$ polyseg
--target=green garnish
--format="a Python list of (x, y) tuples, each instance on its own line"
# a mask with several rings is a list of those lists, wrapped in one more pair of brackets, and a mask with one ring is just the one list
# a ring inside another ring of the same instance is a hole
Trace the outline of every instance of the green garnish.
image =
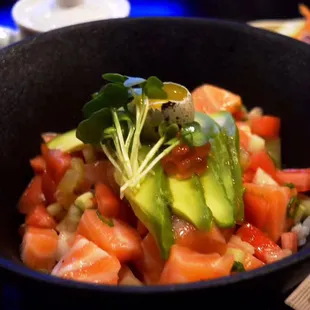
[(123, 84), (128, 78), (126, 76), (116, 73), (106, 73), (108, 74), (103, 74), (103, 79), (105, 79), (105, 80), (110, 82)]
[(232, 268), (232, 272), (236, 272), (241, 273), (239, 272), (244, 272), (246, 271), (243, 264), (241, 262), (235, 261)]
[(289, 218), (295, 218), (296, 213), (298, 206), (300, 202), (297, 196), (293, 196), (289, 201), (287, 208), (287, 214)]
[(201, 127), (199, 123), (197, 122), (193, 122), (186, 124), (181, 130), (181, 134), (182, 138), (186, 144), (192, 147), (197, 147), (202, 146), (208, 143), (209, 141), (209, 137), (203, 132)]
[(290, 189), (294, 189), (295, 187), (296, 186), (292, 183), (287, 183), (283, 185), (286, 186), (290, 188)]
[[(163, 90), (164, 83), (156, 77), (152, 76), (147, 79), (125, 76), (115, 73), (103, 74), (103, 78), (109, 82), (83, 107), (83, 112), (86, 119), (81, 122), (78, 126), (76, 134), (77, 138), (86, 144), (90, 144), (99, 145), (110, 161), (118, 171), (122, 173), (121, 188), (121, 197), (128, 187), (133, 188), (137, 187), (143, 178), (153, 169), (155, 165), (175, 147), (180, 143), (177, 135), (179, 128), (177, 124), (169, 124), (165, 121), (158, 127), (159, 139), (151, 148), (140, 165), (138, 155), (142, 146), (140, 136), (147, 117), (148, 113), (151, 108), (149, 104), (149, 99), (167, 99), (167, 93)], [(129, 102), (133, 109), (128, 108)]]
[(124, 106), (128, 101), (129, 97), (127, 88), (124, 85), (116, 83), (109, 83), (90, 101), (83, 106), (83, 111), (85, 118), (89, 118), (92, 114), (104, 108), (115, 108), (117, 109)]
[(108, 225), (110, 227), (114, 227), (114, 224), (112, 219), (108, 219), (108, 220), (103, 217), (99, 211), (98, 209), (96, 212), (96, 213), (98, 217), (103, 223)]

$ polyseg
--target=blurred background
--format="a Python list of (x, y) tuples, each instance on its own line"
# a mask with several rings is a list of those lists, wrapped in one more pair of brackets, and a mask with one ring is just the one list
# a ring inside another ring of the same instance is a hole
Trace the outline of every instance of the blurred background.
[[(245, 21), (259, 19), (284, 18), (292, 18), (299, 17), (298, 4), (302, 1), (294, 0), (209, 0), (130, 0), (131, 6), (131, 12), (130, 17), (147, 16), (187, 16), (219, 18), (231, 19), (241, 21)], [(11, 27), (15, 26), (10, 12), (12, 5), (17, 1), (11, 0), (0, 0), (0, 24)], [(302, 2), (307, 5), (310, 5), (310, 0), (303, 0)]]

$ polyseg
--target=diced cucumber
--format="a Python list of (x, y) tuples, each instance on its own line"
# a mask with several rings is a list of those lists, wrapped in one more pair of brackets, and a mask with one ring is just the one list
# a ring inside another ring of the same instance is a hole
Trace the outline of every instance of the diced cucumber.
[(95, 207), (95, 205), (96, 205), (94, 200), (94, 196), (92, 192), (87, 192), (81, 195), (76, 199), (74, 203), (80, 210), (80, 211), (84, 212), (86, 209), (90, 209)]
[(248, 148), (248, 151), (252, 153), (257, 152), (264, 150), (265, 146), (265, 140), (257, 135), (253, 134), (250, 135), (250, 136)]
[(73, 204), (70, 207), (67, 214), (63, 220), (57, 225), (56, 230), (59, 232), (65, 231), (68, 232), (75, 232), (77, 228), (82, 215), (82, 213), (78, 207)]
[(268, 174), (262, 169), (259, 167), (257, 170), (253, 179), (253, 183), (259, 185), (278, 185), (278, 183)]
[(305, 210), (305, 217), (310, 216), (310, 198), (308, 199), (304, 199), (300, 201), (300, 204), (304, 206)]
[(263, 116), (263, 112), (262, 108), (258, 107), (255, 107), (251, 109), (248, 114), (248, 118), (251, 119), (258, 117), (259, 117)]
[(234, 260), (243, 264), (245, 259), (245, 252), (240, 249), (234, 248), (227, 248), (227, 249), (226, 253), (228, 254), (232, 254), (234, 256)]
[(54, 204), (50, 204), (46, 209), (49, 214), (54, 217), (56, 217), (58, 215), (64, 210), (62, 206), (60, 205), (62, 204), (56, 203), (52, 203)]
[(306, 213), (306, 207), (302, 204), (300, 203), (298, 207), (297, 208), (296, 213), (295, 211), (294, 222), (296, 224), (302, 222), (303, 219), (307, 216)]
[(84, 143), (76, 137), (76, 130), (74, 129), (60, 135), (57, 135), (57, 137), (48, 142), (47, 145), (49, 149), (56, 149), (60, 150), (64, 152), (73, 152), (81, 150), (84, 146)]
[(273, 160), (277, 168), (281, 168), (281, 140), (279, 139), (267, 139), (265, 140), (266, 144), (266, 148), (269, 154)]

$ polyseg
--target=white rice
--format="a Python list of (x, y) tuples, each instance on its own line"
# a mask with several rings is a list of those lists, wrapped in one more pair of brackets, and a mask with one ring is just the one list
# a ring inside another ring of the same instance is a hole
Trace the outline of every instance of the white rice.
[(298, 244), (299, 246), (303, 246), (307, 242), (307, 238), (310, 234), (310, 216), (309, 216), (301, 223), (296, 224), (291, 230), (291, 231), (296, 232), (298, 239)]

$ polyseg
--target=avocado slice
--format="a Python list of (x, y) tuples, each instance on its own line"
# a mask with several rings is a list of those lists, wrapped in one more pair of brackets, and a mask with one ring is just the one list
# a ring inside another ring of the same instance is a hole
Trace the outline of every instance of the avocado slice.
[(168, 180), (172, 200), (171, 203), (172, 212), (177, 215), (183, 218), (191, 223), (197, 228), (203, 230), (208, 230), (211, 228), (212, 220), (212, 213), (206, 204), (204, 196), (204, 192), (199, 179), (197, 176), (193, 176), (191, 179), (179, 180), (173, 177), (169, 177)]
[(148, 229), (155, 239), (159, 247), (160, 247), (163, 259), (168, 259), (171, 247), (174, 243), (174, 237), (172, 228), (171, 215), (168, 204), (170, 195), (165, 174), (160, 164), (153, 169), (153, 173), (149, 173), (142, 182), (137, 192), (134, 192), (129, 189), (125, 191), (125, 196), (130, 203), (135, 214), (139, 219)]
[(62, 151), (63, 152), (74, 152), (80, 150), (84, 147), (84, 143), (76, 137), (76, 128), (65, 133), (59, 135), (46, 144), (49, 149), (57, 149)]
[(239, 132), (236, 125), (235, 120), (229, 112), (219, 112), (210, 116), (222, 127), (224, 134), (224, 138), (226, 141), (227, 148), (229, 153), (230, 159), (231, 176), (233, 181), (234, 197), (230, 197), (236, 206), (236, 220), (240, 222), (244, 221), (244, 205), (243, 196), (244, 190), (242, 178), (242, 171), (240, 163), (240, 153)]
[(230, 167), (230, 160), (228, 151), (225, 145), (224, 135), (220, 132), (218, 134), (211, 143), (211, 152), (208, 158), (208, 168), (204, 175), (200, 177), (201, 182), (204, 189), (204, 194), (206, 202), (212, 211), (215, 220), (218, 226), (223, 227), (231, 227), (235, 225), (235, 204), (233, 203), (234, 197), (234, 192), (231, 172)]
[(221, 112), (211, 117), (202, 113), (196, 112), (195, 120), (200, 124), (203, 132), (210, 137), (211, 151), (208, 160), (208, 167), (206, 173), (200, 179), (203, 187), (206, 202), (212, 212), (216, 222), (221, 227), (231, 227), (235, 225), (236, 220), (242, 221), (244, 217), (242, 176), (239, 161), (239, 138), (237, 129), (234, 121), (230, 114), (225, 112)]

